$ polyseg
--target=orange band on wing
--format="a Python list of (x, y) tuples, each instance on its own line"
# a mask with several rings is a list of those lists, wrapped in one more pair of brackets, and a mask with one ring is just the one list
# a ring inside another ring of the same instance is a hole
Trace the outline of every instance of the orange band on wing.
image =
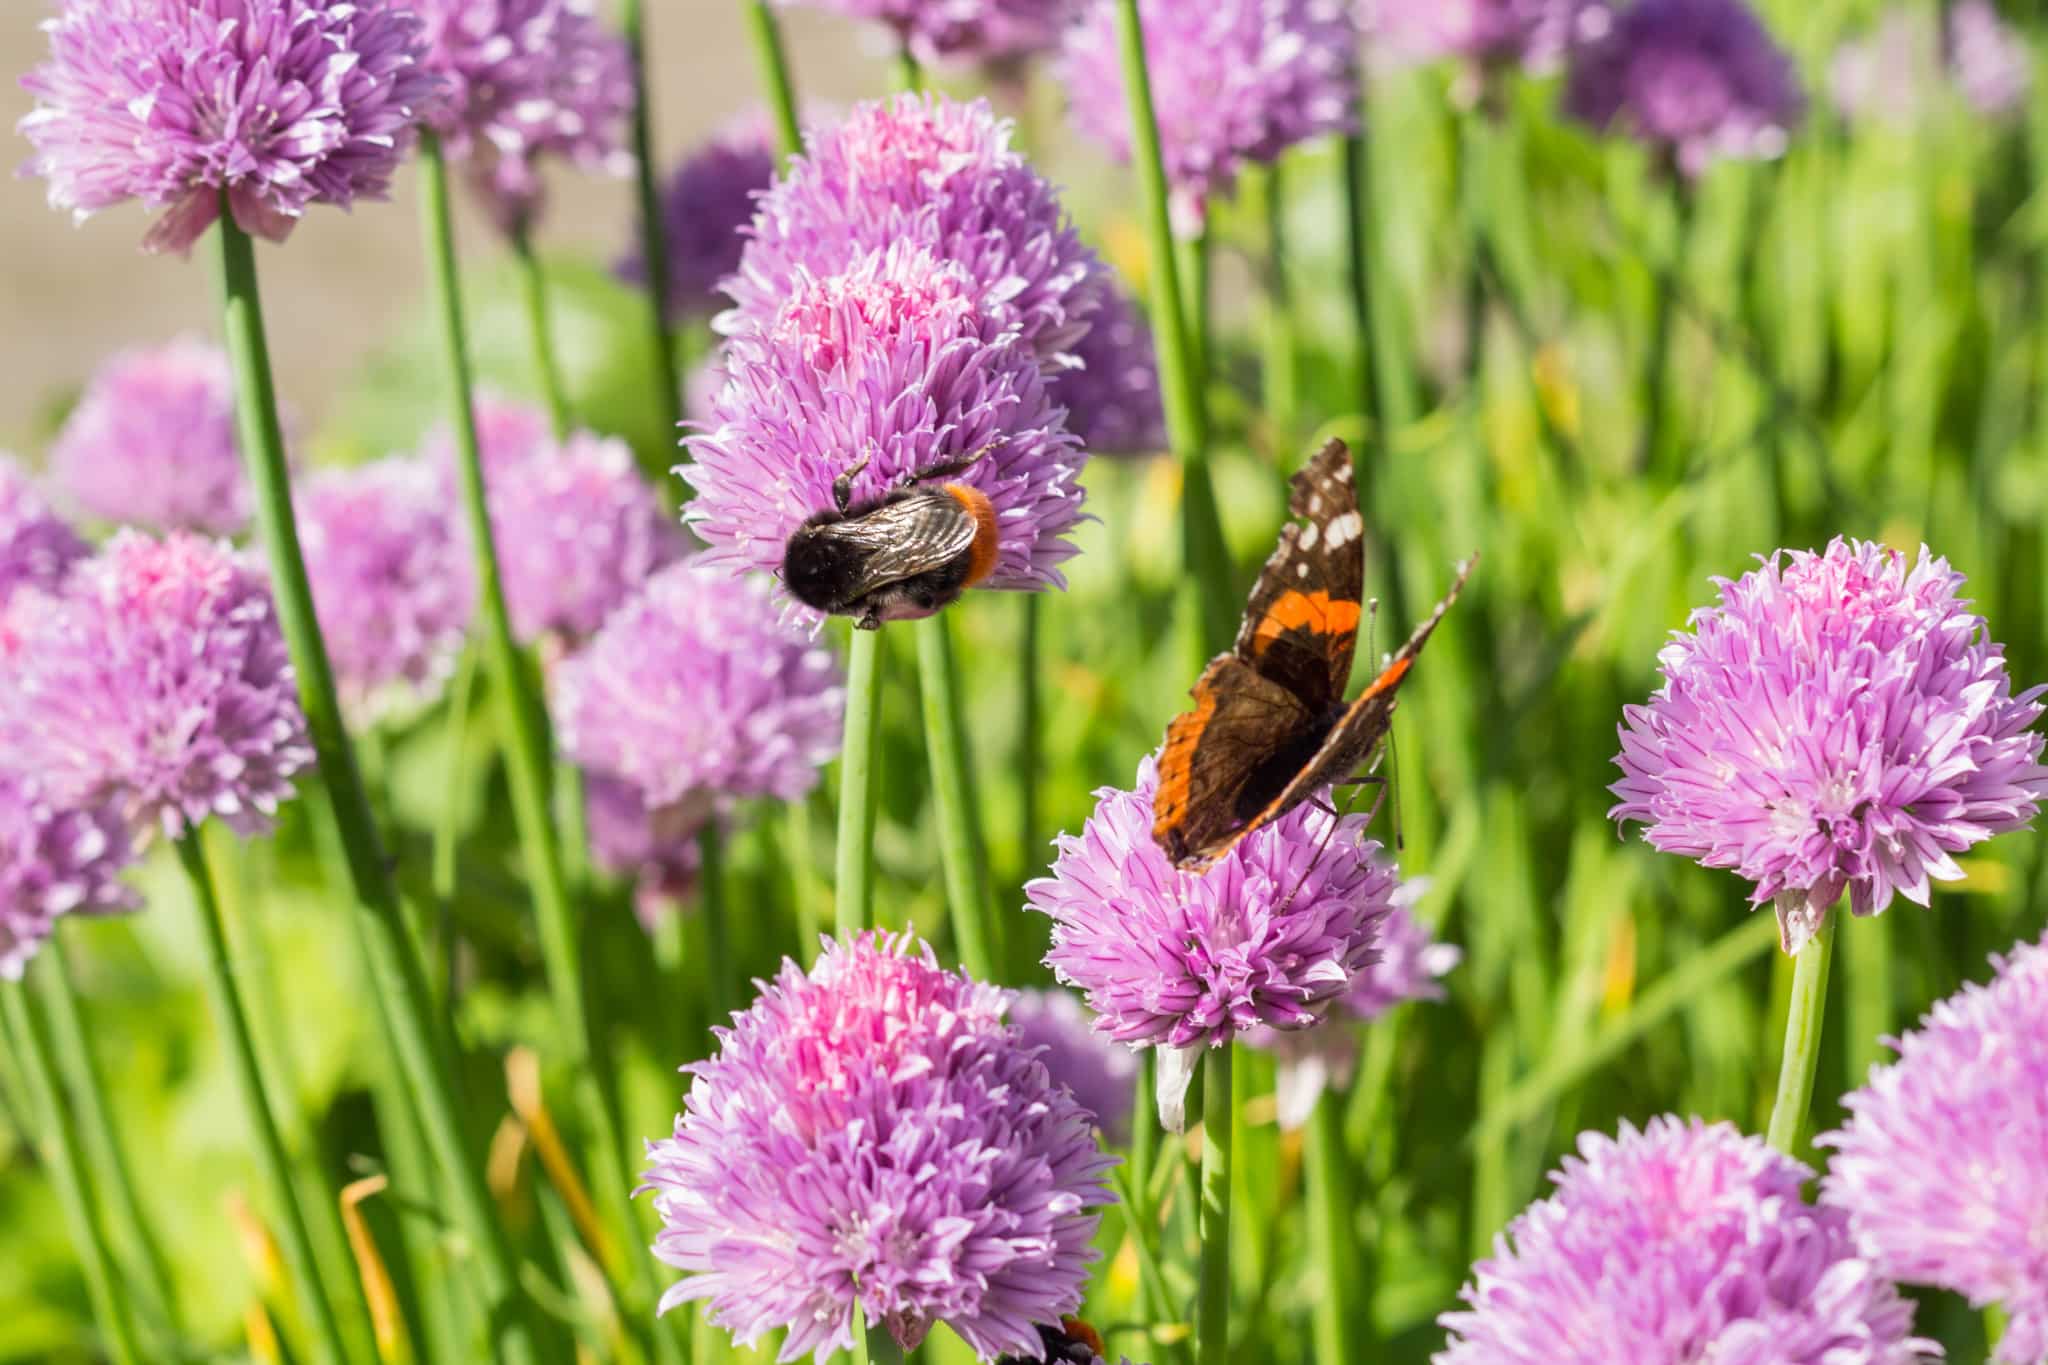
[(1359, 700), (1391, 690), (1398, 685), (1414, 661), (1414, 656), (1398, 657), (1385, 668), (1361, 694)]
[(941, 487), (964, 507), (976, 522), (976, 533), (970, 549), (970, 567), (963, 586), (972, 586), (987, 578), (995, 570), (999, 549), (996, 512), (989, 498), (979, 490), (965, 484), (947, 483)]
[(1288, 630), (1304, 629), (1317, 634), (1354, 634), (1360, 618), (1360, 605), (1357, 601), (1333, 598), (1325, 591), (1318, 590), (1313, 592), (1290, 591), (1277, 598), (1257, 623), (1252, 643), (1253, 655), (1260, 654)]
[(1187, 812), (1193, 753), (1216, 708), (1217, 696), (1212, 690), (1199, 685), (1196, 689), (1196, 709), (1176, 716), (1170, 724), (1159, 764), (1159, 780), (1154, 800), (1155, 836), (1162, 835), (1183, 823)]

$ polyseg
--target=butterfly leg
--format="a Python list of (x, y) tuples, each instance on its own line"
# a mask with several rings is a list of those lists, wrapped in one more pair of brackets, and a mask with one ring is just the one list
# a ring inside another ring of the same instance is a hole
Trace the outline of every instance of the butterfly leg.
[(868, 467), (871, 456), (864, 454), (859, 461), (836, 477), (832, 485), (834, 501), (838, 511), (843, 515), (848, 512), (851, 499), (851, 487), (854, 479)]

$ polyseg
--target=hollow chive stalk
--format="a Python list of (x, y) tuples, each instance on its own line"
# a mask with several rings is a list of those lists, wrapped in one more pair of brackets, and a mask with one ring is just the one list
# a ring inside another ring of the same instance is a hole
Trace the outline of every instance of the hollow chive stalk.
[[(231, 965), (226, 926), (199, 832), (195, 828), (176, 840), (177, 853), (193, 895), (203, 954), (203, 981), (254, 1142), (257, 1165), (269, 1197), (294, 1295), (320, 1359), (344, 1363), (352, 1358), (312, 1248), (308, 1220), (292, 1182), (290, 1164), (277, 1125), (273, 1098), (267, 1093), (246, 1008)], [(339, 1209), (323, 1204), (314, 1216), (336, 1220), (338, 1229)], [(369, 1341), (369, 1323), (364, 1319), (361, 1338)], [(359, 1297), (353, 1307), (362, 1310)]]
[(768, 104), (777, 127), (779, 149), (784, 156), (797, 154), (801, 149), (801, 130), (797, 114), (793, 83), (777, 20), (765, 0), (745, 0), (744, 7)]
[(1263, 286), (1263, 340), (1262, 395), (1276, 450), (1283, 462), (1293, 459), (1299, 388), (1299, 348), (1289, 276), (1289, 222), (1284, 158), (1269, 165), (1262, 176), (1267, 248)]
[(1133, 156), (1143, 200), (1153, 288), (1154, 333), (1170, 442), (1182, 467), (1182, 552), (1186, 571), (1181, 607), (1193, 653), (1199, 663), (1226, 645), (1236, 627), (1231, 573), (1208, 463), (1209, 422), (1190, 322), (1184, 304), (1165, 173), (1137, 0), (1116, 0), (1118, 41), (1132, 131)]
[(1838, 922), (1843, 912), (1839, 905), (1826, 911), (1815, 933), (1796, 956), (1792, 993), (1785, 1027), (1782, 1060), (1775, 1099), (1766, 1137), (1771, 1146), (1794, 1158), (1799, 1156), (1811, 1107), (1824, 1023), (1828, 981)]
[(1208, 1050), (1203, 1063), (1203, 1122), (1198, 1215), (1200, 1250), (1196, 1334), (1196, 1365), (1228, 1365), (1230, 1358), (1228, 1343), (1231, 1277), (1231, 1166), (1233, 1155), (1232, 1044)]
[(943, 612), (915, 623), (923, 716), (940, 840), (942, 870), (955, 944), (961, 963), (970, 975), (981, 981), (995, 981), (1001, 946), (989, 898), (985, 847), (982, 838), (950, 613)]
[(511, 246), (520, 276), (533, 365), (540, 385), (554, 435), (558, 441), (567, 437), (571, 426), (570, 409), (553, 337), (552, 314), (547, 282), (527, 225), (519, 224), (511, 234)]
[(1369, 1286), (1358, 1270), (1353, 1225), (1355, 1206), (1350, 1184), (1340, 1095), (1328, 1090), (1317, 1099), (1305, 1139), (1310, 1243), (1314, 1260), (1323, 1270), (1323, 1283), (1315, 1308), (1313, 1330), (1318, 1361), (1351, 1361), (1370, 1358), (1360, 1353), (1353, 1325), (1355, 1315), (1369, 1309)]
[(843, 739), (840, 760), (840, 787), (835, 849), (835, 932), (854, 933), (873, 926), (874, 840), (879, 761), (879, 692), (883, 666), (881, 630), (852, 630), (850, 640)]
[[(608, 1212), (628, 1246), (637, 1238), (637, 1224), (630, 1200), (623, 1134), (614, 1091), (592, 1061), (590, 1004), (583, 983), (581, 951), (560, 841), (550, 811), (551, 768), (544, 702), (513, 633), (494, 541), (472, 399), (467, 334), (460, 301), (446, 165), (437, 136), (428, 131), (421, 137), (422, 209), (430, 286), (438, 319), (452, 420), (461, 471), (464, 507), (475, 557), (486, 658), (495, 679), (514, 814), (531, 886), (544, 969), (569, 1073), (577, 1078), (579, 1105), (598, 1153), (593, 1178), (611, 1194)], [(629, 1297), (616, 1284), (608, 1287), (635, 1320), (642, 1301), (652, 1303), (652, 1262), (641, 1265), (637, 1296)]]
[[(681, 382), (674, 331), (669, 324), (670, 273), (653, 150), (650, 88), (646, 73), (644, 0), (624, 0), (621, 12), (621, 29), (627, 48), (634, 89), (632, 135), (636, 166), (636, 196), (640, 241), (647, 282), (647, 327), (654, 367), (650, 377), (656, 392), (657, 410), (668, 442), (677, 442), (682, 418)], [(687, 497), (687, 484), (678, 491)]]
[(518, 1282), (512, 1253), (477, 1164), (473, 1160), (455, 1100), (451, 1059), (438, 1043), (424, 971), (411, 943), (385, 852), (342, 714), (300, 547), (270, 364), (252, 243), (224, 201), (217, 237), (220, 252), (225, 342), (234, 374), (239, 443), (255, 496), (257, 521), (270, 565), (273, 590), (322, 779), (345, 851), (354, 909), (352, 928), (388, 1053), (397, 1057), (460, 1228), (469, 1245), (482, 1295), (500, 1329), (496, 1353), (511, 1365), (537, 1361), (553, 1334), (542, 1328)]
[(34, 1120), (34, 1145), (50, 1176), (80, 1262), (93, 1312), (104, 1339), (102, 1344), (116, 1365), (135, 1365), (143, 1359), (125, 1298), (115, 1288), (121, 1282), (107, 1240), (96, 1213), (90, 1169), (59, 1074), (46, 1029), (25, 983), (0, 982), (0, 1013), (19, 1074), (23, 1075)]

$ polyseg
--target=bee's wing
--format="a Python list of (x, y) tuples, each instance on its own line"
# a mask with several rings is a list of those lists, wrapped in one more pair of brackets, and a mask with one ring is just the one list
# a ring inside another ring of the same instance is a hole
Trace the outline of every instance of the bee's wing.
[(846, 596), (853, 599), (893, 583), (943, 566), (972, 547), (977, 528), (973, 517), (953, 498), (941, 494), (900, 500), (831, 527), (831, 535), (843, 544), (860, 548), (859, 569)]

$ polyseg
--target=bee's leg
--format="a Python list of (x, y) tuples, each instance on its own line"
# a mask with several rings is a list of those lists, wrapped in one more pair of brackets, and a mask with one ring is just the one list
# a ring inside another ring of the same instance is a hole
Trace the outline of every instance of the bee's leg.
[(905, 486), (936, 479), (949, 478), (965, 471), (1004, 443), (1007, 438), (1000, 438), (988, 442), (964, 458), (909, 473), (902, 482)]
[(847, 513), (851, 499), (851, 486), (853, 481), (869, 464), (871, 456), (864, 454), (859, 461), (836, 477), (833, 483), (833, 495), (837, 511), (843, 515)]

